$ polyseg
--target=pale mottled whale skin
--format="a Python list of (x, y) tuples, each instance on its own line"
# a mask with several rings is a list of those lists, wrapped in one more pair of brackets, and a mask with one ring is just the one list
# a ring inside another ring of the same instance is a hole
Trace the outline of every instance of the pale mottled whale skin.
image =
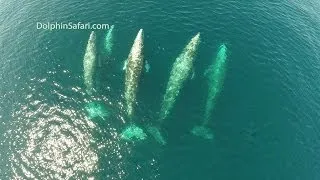
[(131, 119), (134, 112), (134, 106), (136, 102), (136, 97), (138, 89), (138, 86), (143, 66), (143, 57), (144, 59), (143, 52), (143, 41), (144, 37), (143, 29), (140, 29), (135, 39), (132, 47), (127, 60), (127, 66), (125, 74), (125, 97), (127, 110), (127, 114)]
[(154, 137), (156, 141), (162, 145), (166, 145), (166, 139), (162, 134), (160, 128), (163, 120), (169, 115), (180, 92), (186, 79), (190, 76), (193, 69), (193, 62), (195, 58), (196, 52), (200, 43), (200, 33), (199, 33), (191, 39), (191, 40), (183, 50), (182, 52), (175, 61), (172, 68), (167, 86), (165, 94), (163, 100), (160, 112), (160, 116), (158, 120), (155, 125), (148, 125), (147, 128), (148, 132)]
[(198, 35), (195, 35), (184, 49), (183, 51), (176, 60), (173, 65), (170, 75), (165, 94), (163, 100), (160, 112), (160, 116), (159, 120), (162, 121), (167, 117), (172, 109), (175, 102), (186, 79), (190, 76), (193, 69), (193, 62), (195, 58), (196, 52), (200, 43), (200, 33), (196, 34)]
[(86, 92), (91, 95), (93, 91), (94, 87), (93, 78), (95, 70), (96, 62), (96, 44), (95, 46), (96, 39), (96, 35), (94, 31), (92, 31), (89, 38), (87, 45), (86, 50), (83, 61), (84, 73), (84, 83), (86, 87)]

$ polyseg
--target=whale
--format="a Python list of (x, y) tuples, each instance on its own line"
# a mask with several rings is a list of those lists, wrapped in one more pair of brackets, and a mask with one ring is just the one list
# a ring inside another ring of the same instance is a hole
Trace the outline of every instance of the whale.
[(133, 120), (134, 112), (134, 108), (137, 102), (136, 98), (141, 74), (143, 68), (144, 58), (143, 51), (144, 43), (143, 45), (144, 36), (143, 29), (140, 29), (135, 39), (127, 59), (127, 67), (125, 70), (125, 89), (124, 96), (126, 104), (125, 105), (126, 113), (128, 117), (130, 122), (128, 127), (122, 132), (121, 137), (127, 140), (134, 140), (132, 139), (142, 140), (146, 138), (146, 135), (142, 129), (134, 124)]
[(218, 97), (222, 89), (226, 71), (227, 53), (227, 48), (225, 44), (222, 44), (219, 48), (217, 55), (212, 64), (205, 72), (205, 76), (207, 77), (208, 87), (208, 93), (206, 101), (205, 111), (203, 120), (202, 124), (194, 127), (191, 132), (195, 135), (198, 136), (202, 137), (206, 139), (213, 139), (213, 134), (210, 128), (207, 127)]
[[(94, 90), (94, 86), (93, 77), (95, 73), (96, 63), (96, 58), (97, 60), (96, 53), (96, 35), (94, 31), (93, 30), (90, 34), (85, 53), (83, 61), (84, 75), (84, 84), (88, 95), (92, 95), (92, 94)], [(94, 119), (97, 117), (99, 117), (104, 120), (108, 117), (110, 113), (109, 113), (108, 109), (105, 108), (102, 103), (98, 102), (87, 102), (85, 106), (85, 110), (87, 111), (89, 119)]]
[(103, 63), (103, 60), (106, 58), (107, 58), (108, 62), (110, 60), (112, 56), (111, 56), (113, 51), (114, 41), (114, 25), (111, 25), (106, 34), (104, 40), (103, 47), (104, 45), (103, 57), (105, 57), (105, 58), (98, 58), (98, 66), (101, 67), (102, 67)]
[(106, 37), (105, 35), (104, 46), (105, 52), (107, 57), (109, 57), (111, 55), (114, 44), (114, 25), (111, 25), (109, 30), (107, 32)]
[(143, 65), (143, 51), (142, 53), (143, 47), (143, 29), (140, 29), (135, 39), (127, 60), (127, 66), (125, 74), (125, 97), (127, 109), (127, 115), (131, 118), (133, 114), (134, 109), (134, 105), (136, 102), (136, 97), (138, 89), (138, 85), (140, 78)]
[(90, 96), (93, 92), (94, 88), (93, 77), (95, 72), (96, 60), (96, 44), (95, 46), (96, 40), (96, 35), (94, 31), (93, 30), (90, 34), (89, 39), (87, 44), (85, 53), (83, 61), (84, 75), (84, 84), (86, 88), (86, 91)]
[(177, 57), (172, 67), (169, 78), (163, 98), (159, 115), (158, 123), (157, 121), (156, 126), (148, 125), (147, 129), (150, 134), (156, 139), (156, 141), (165, 146), (167, 140), (162, 136), (160, 131), (160, 127), (162, 123), (167, 117), (171, 112), (173, 108), (177, 98), (183, 87), (184, 83), (188, 78), (192, 78), (192, 73), (194, 69), (193, 65), (196, 55), (197, 50), (200, 43), (200, 33), (197, 33), (190, 41), (183, 50), (181, 54)]
[(184, 49), (183, 51), (174, 62), (166, 88), (161, 107), (159, 120), (162, 121), (169, 115), (183, 86), (184, 83), (188, 77), (192, 78), (193, 67), (193, 63), (195, 58), (196, 52), (200, 43), (200, 33), (197, 33), (190, 41)]

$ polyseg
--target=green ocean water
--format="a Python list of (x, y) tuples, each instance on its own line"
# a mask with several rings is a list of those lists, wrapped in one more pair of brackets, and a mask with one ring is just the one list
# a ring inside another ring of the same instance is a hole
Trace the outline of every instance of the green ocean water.
[[(302, 1), (288, 0), (277, 2), (218, 0), (184, 1), (169, 0), (165, 1), (144, 0), (140, 1), (60, 1), (0, 0), (0, 168), (0, 179), (116, 179), (211, 180), (215, 179), (272, 180), (294, 179), (299, 180), (316, 180), (320, 178), (320, 157), (318, 153), (320, 146), (320, 87), (318, 83), (320, 79), (320, 2), (313, 0)], [(169, 117), (165, 120), (162, 129), (168, 143), (163, 147), (150, 137), (140, 142), (126, 142), (116, 138), (128, 122), (125, 114), (124, 97), (124, 74), (122, 68), (139, 28), (145, 29), (144, 54), (151, 67), (149, 73), (143, 73), (139, 86), (137, 112), (134, 119), (141, 125), (157, 120), (162, 99), (172, 65), (186, 44), (197, 32), (201, 32), (201, 41), (195, 61), (195, 77), (186, 82)], [(103, 41), (106, 31), (97, 29), (97, 53), (102, 65), (96, 69), (95, 79), (96, 93), (92, 96), (86, 95), (83, 80), (83, 58), (90, 30), (40, 30), (36, 28), (37, 22), (75, 22), (106, 23), (115, 26), (113, 59), (106, 59), (103, 54)], [(229, 53), (224, 85), (213, 112), (210, 127), (214, 133), (214, 140), (206, 140), (193, 136), (190, 132), (193, 126), (202, 122), (204, 113), (208, 87), (204, 72), (214, 59), (221, 43), (226, 43)], [(93, 100), (103, 103), (112, 114), (104, 121), (98, 118), (89, 121), (85, 109), (86, 102)]]

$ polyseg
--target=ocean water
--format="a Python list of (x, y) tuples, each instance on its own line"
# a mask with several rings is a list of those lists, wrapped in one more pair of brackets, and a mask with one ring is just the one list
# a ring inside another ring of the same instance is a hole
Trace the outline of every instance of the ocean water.
[[(280, 2), (219, 0), (183, 1), (165, 0), (120, 1), (110, 0), (58, 1), (0, 0), (0, 179), (116, 179), (211, 180), (215, 179), (264, 180), (316, 180), (320, 178), (320, 85), (320, 2), (316, 0), (287, 0)], [(201, 32), (201, 41), (195, 61), (195, 77), (186, 82), (169, 117), (165, 120), (162, 129), (168, 142), (164, 147), (150, 137), (141, 142), (127, 142), (116, 138), (128, 122), (123, 99), (124, 81), (123, 63), (128, 55), (136, 34), (141, 27), (145, 31), (145, 58), (151, 66), (149, 73), (143, 73), (139, 86), (137, 111), (135, 119), (140, 124), (146, 124), (157, 120), (162, 99), (173, 63), (187, 43), (197, 32)], [(85, 93), (83, 81), (83, 58), (90, 30), (45, 30), (36, 28), (36, 22), (75, 22), (106, 23), (115, 26), (115, 42), (113, 60), (107, 59), (102, 55), (105, 30), (97, 30), (97, 53), (103, 65), (96, 70), (95, 79), (96, 92), (91, 97)], [(214, 133), (214, 140), (207, 140), (194, 136), (189, 132), (193, 126), (202, 122), (207, 94), (207, 81), (203, 74), (215, 57), (220, 43), (226, 43), (229, 53), (224, 85), (213, 112), (210, 127)], [(110, 117), (104, 121), (98, 118), (93, 120), (88, 119), (84, 107), (91, 99), (103, 103), (111, 112)]]

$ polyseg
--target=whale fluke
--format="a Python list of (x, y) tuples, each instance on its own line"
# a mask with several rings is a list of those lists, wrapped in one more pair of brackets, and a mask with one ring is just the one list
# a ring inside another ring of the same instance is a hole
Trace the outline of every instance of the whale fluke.
[(143, 129), (142, 129), (139, 127), (133, 124), (132, 124), (127, 127), (126, 128), (121, 134), (121, 138), (125, 140), (145, 140), (147, 137), (146, 133), (144, 133)]
[(212, 132), (211, 129), (205, 126), (196, 126), (192, 129), (191, 133), (195, 135), (201, 137), (205, 139), (213, 139), (213, 137), (214, 137)]
[(109, 117), (110, 113), (104, 106), (103, 104), (96, 102), (92, 102), (88, 103), (85, 107), (85, 108), (88, 114), (89, 119), (93, 119), (97, 117), (99, 117), (103, 119), (104, 120), (106, 120), (107, 117)]

